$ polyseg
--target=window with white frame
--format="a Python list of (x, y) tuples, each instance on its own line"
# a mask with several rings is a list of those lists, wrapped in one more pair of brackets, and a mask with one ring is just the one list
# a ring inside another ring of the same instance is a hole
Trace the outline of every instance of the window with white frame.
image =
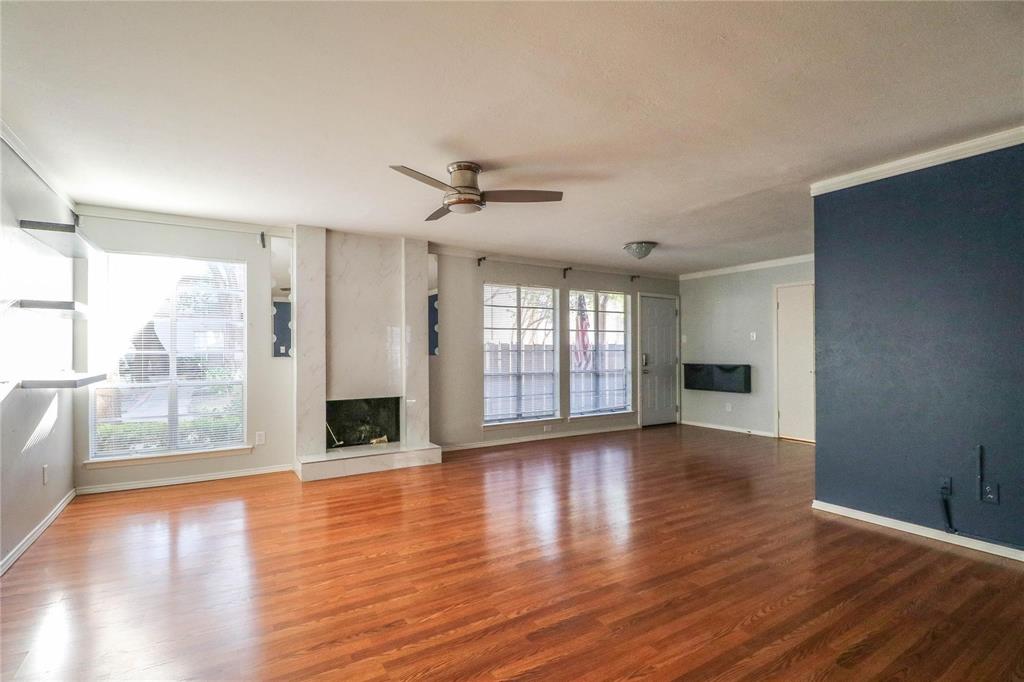
[(625, 411), (631, 410), (631, 393), (629, 351), (628, 299), (624, 293), (614, 292), (570, 290), (570, 416), (578, 416)]
[(557, 295), (553, 288), (492, 284), (484, 284), (484, 423), (496, 423), (556, 417), (558, 413), (557, 313)]
[(246, 332), (246, 264), (143, 255), (112, 254), (108, 255), (107, 308), (103, 323), (103, 345), (108, 353), (108, 381), (90, 392), (90, 459), (147, 456), (243, 446), (245, 437)]

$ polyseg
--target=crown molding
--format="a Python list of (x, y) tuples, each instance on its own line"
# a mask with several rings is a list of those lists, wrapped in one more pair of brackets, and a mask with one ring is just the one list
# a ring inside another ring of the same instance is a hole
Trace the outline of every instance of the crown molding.
[(679, 280), (683, 281), (702, 278), (770, 268), (787, 266), (807, 262), (812, 262), (814, 259), (814, 253), (796, 256), (762, 261), (717, 269), (696, 272), (679, 275)]
[(818, 181), (810, 185), (810, 196), (815, 196), (926, 168), (1024, 143), (1024, 125), (1007, 130), (874, 166), (831, 178)]
[(673, 274), (653, 273), (642, 274), (634, 271), (605, 268), (580, 262), (560, 261), (527, 258), (500, 254), (444, 245), (433, 242), (428, 242), (428, 253), (463, 258), (480, 258), (485, 257), (488, 261), (547, 268), (561, 269), (567, 267), (586, 272), (624, 276), (636, 276), (643, 279), (670, 280), (674, 279)]
[(0, 137), (11, 149), (29, 168), (69, 209), (74, 210), (75, 206), (74, 202), (68, 194), (63, 190), (61, 185), (47, 167), (36, 158), (21, 139), (10, 127), (6, 122), (0, 119)]
[(139, 222), (246, 233), (265, 233), (270, 236), (293, 237), (293, 229), (289, 227), (273, 226), (162, 213), (85, 204), (75, 205), (75, 212), (82, 217), (89, 217)]

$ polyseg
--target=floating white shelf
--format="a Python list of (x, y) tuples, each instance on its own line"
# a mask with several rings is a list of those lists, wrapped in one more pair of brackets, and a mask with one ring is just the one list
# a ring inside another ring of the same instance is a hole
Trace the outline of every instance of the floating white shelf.
[(15, 307), (28, 310), (52, 312), (62, 316), (80, 319), (86, 316), (87, 309), (84, 304), (74, 301), (63, 301), (20, 299), (13, 302), (11, 307)]
[(0, 381), (0, 402), (2, 402), (12, 391), (18, 387), (18, 382), (12, 381)]
[(87, 257), (92, 246), (80, 233), (76, 224), (72, 224), (25, 220), (21, 220), (19, 224), (21, 229), (35, 238), (64, 256), (74, 258), (83, 258)]
[(45, 389), (78, 388), (107, 379), (107, 373), (83, 373), (68, 372), (55, 374), (51, 376), (27, 379), (21, 379), (19, 388), (26, 389)]

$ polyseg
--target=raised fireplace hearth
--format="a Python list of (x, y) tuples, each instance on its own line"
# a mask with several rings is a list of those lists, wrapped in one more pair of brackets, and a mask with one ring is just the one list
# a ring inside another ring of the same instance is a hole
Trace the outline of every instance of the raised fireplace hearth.
[(400, 397), (395, 397), (373, 398), (326, 401), (326, 446), (327, 450), (383, 442), (394, 443), (400, 440)]

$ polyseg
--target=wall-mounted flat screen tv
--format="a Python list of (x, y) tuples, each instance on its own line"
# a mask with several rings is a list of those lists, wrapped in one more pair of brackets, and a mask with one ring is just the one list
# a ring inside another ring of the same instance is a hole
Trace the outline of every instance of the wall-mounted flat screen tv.
[(685, 363), (684, 368), (684, 388), (691, 390), (699, 390), (738, 393), (751, 393), (751, 366), (746, 364), (735, 365), (717, 364), (705, 364)]

